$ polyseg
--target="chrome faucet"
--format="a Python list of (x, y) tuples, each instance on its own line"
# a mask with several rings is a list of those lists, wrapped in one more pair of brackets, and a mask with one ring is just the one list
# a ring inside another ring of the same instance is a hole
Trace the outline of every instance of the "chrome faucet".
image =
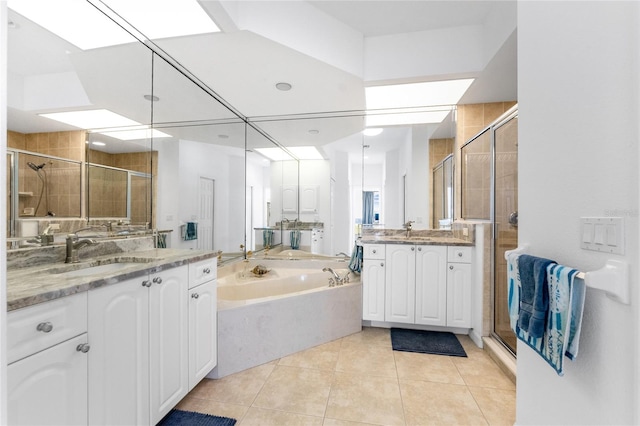
[(66, 258), (65, 263), (79, 263), (79, 249), (86, 246), (91, 245), (97, 243), (91, 239), (78, 239), (77, 234), (68, 234), (66, 240)]
[(333, 277), (329, 279), (329, 285), (330, 287), (334, 287), (336, 285), (341, 285), (349, 282), (349, 271), (342, 279), (333, 269), (329, 267), (326, 267), (321, 271), (326, 272), (330, 272), (333, 276)]
[(406, 238), (409, 238), (412, 228), (412, 223), (414, 223), (414, 221), (407, 221), (403, 226), (406, 230)]

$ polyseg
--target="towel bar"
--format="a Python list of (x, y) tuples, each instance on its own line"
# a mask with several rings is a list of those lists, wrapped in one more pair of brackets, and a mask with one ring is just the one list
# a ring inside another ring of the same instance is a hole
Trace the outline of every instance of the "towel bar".
[[(629, 291), (628, 264), (622, 261), (609, 259), (601, 269), (595, 271), (585, 272), (578, 272), (576, 277), (584, 280), (587, 287), (604, 291), (609, 298), (624, 304), (629, 304)], [(505, 259), (508, 260), (508, 256), (513, 253), (524, 254), (528, 251), (528, 245), (522, 245), (516, 249), (505, 252)]]

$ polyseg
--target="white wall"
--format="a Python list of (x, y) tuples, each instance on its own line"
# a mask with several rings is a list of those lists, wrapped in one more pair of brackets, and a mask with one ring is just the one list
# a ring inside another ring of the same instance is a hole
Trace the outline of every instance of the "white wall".
[[(6, 352), (4, 349), (6, 346), (6, 245), (2, 244), (0, 248), (0, 349), (0, 393), (0, 424), (6, 424)], [(0, 129), (7, 129), (7, 29), (8, 15), (5, 1), (0, 1)], [(6, 195), (0, 201), (0, 223), (6, 223)], [(0, 184), (2, 188), (6, 188), (6, 160), (0, 167)], [(1, 152), (6, 152), (6, 131), (2, 131), (0, 135), (0, 148)], [(0, 241), (6, 241), (6, 227), (0, 228)]]
[[(564, 377), (558, 377), (546, 363), (524, 344), (518, 344), (517, 423), (521, 425), (560, 424), (635, 424), (639, 423), (638, 324), (638, 241), (639, 91), (640, 76), (639, 55), (640, 4), (636, 2), (546, 2), (519, 1), (518, 7), (519, 199), (519, 242), (530, 244), (531, 252), (586, 271), (600, 269), (608, 258), (624, 260), (630, 263), (631, 305), (623, 305), (609, 299), (600, 292), (588, 289), (578, 358), (574, 363), (566, 360)], [(626, 246), (624, 255), (609, 255), (580, 249), (580, 217), (624, 216)]]
[(354, 240), (350, 221), (352, 204), (351, 205), (350, 192), (351, 186), (349, 168), (349, 157), (347, 153), (343, 152), (335, 152), (331, 161), (331, 177), (333, 181), (333, 196), (331, 202), (331, 226), (329, 230), (325, 227), (325, 240), (328, 233), (332, 239), (329, 250), (329, 254), (336, 254), (342, 252), (350, 254), (353, 248)]

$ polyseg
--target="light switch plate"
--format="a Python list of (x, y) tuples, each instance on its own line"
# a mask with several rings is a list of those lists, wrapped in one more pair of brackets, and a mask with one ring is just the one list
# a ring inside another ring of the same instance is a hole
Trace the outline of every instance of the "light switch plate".
[(581, 220), (581, 249), (618, 254), (624, 254), (624, 221), (622, 217), (583, 217)]

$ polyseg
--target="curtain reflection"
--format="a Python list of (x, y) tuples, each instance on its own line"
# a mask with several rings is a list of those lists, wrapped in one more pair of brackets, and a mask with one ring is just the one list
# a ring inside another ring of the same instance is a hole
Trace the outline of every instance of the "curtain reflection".
[(374, 224), (374, 191), (363, 191), (363, 224)]

